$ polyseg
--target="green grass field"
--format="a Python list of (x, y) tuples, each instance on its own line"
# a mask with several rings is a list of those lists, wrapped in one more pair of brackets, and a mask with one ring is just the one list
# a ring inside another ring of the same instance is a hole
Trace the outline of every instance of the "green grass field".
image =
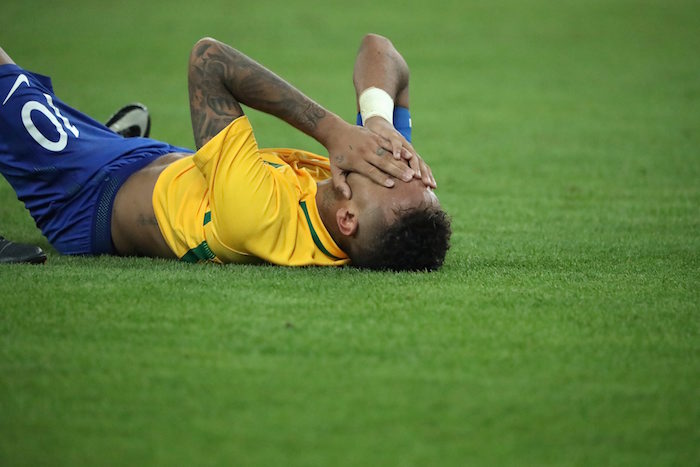
[[(396, 274), (337, 269), (196, 265), (139, 258), (61, 257), (51, 249), (5, 181), (0, 179), (0, 235), (39, 244), (50, 252), (46, 266), (0, 266), (0, 465), (149, 465), (390, 466), (532, 465), (691, 466), (700, 463), (700, 4), (693, 0), (523, 0), (416, 2), (321, 2), (127, 1), (117, 2), (10, 0), (0, 7), (0, 44), (23, 67), (52, 76), (57, 95), (101, 121), (122, 104), (137, 100), (148, 104), (153, 116), (153, 137), (192, 147), (186, 88), (186, 64), (190, 46), (201, 36), (213, 36), (244, 50), (350, 121), (355, 116), (351, 68), (362, 33), (377, 32), (390, 36), (411, 65), (414, 143), (436, 173), (440, 198), (453, 219), (453, 245), (442, 271), (430, 274)], [(261, 146), (293, 146), (322, 152), (321, 146), (270, 117), (251, 113)]]

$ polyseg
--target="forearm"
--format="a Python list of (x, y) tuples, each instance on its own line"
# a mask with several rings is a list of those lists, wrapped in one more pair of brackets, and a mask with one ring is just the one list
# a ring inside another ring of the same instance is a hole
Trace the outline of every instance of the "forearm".
[(399, 161), (381, 156), (390, 146), (379, 136), (364, 128), (351, 125), (325, 109), (276, 75), (240, 52), (216, 40), (207, 38), (199, 41), (194, 47), (190, 56), (188, 82), (192, 123), (197, 148), (201, 147), (235, 119), (244, 114), (239, 102), (253, 108), (276, 116), (320, 142), (328, 151), (334, 185), (349, 199), (352, 195), (346, 179), (348, 172), (355, 172), (365, 175), (377, 183), (390, 187), (394, 185), (393, 176), (408, 182), (415, 173)]
[[(426, 186), (435, 188), (436, 184), (430, 168), (423, 160), (406, 138), (410, 138), (410, 134), (406, 137), (396, 128), (393, 120), (396, 106), (409, 108), (409, 68), (405, 60), (389, 39), (375, 34), (367, 34), (363, 39), (356, 59), (353, 76), (357, 99), (357, 107), (362, 117), (362, 125), (382, 138), (386, 146), (390, 146), (394, 158), (407, 161), (414, 177), (421, 179)], [(410, 132), (410, 119), (408, 124)]]
[(397, 106), (409, 107), (409, 69), (405, 60), (388, 39), (374, 34), (367, 34), (363, 39), (356, 60), (353, 73), (353, 79), (357, 97), (367, 88), (376, 87), (384, 90), (391, 96)]
[[(217, 114), (217, 109), (224, 110), (220, 114), (231, 119), (239, 110), (243, 114), (238, 102), (250, 107), (275, 116), (279, 118), (312, 137), (327, 147), (330, 139), (339, 126), (346, 125), (338, 116), (328, 111), (275, 74), (236, 49), (213, 39), (202, 39), (196, 45), (190, 58), (189, 86), (193, 125), (196, 137), (212, 137), (212, 130), (205, 127), (202, 122), (195, 122), (196, 117), (202, 121), (202, 115)], [(199, 107), (205, 107), (206, 111), (202, 112)], [(213, 128), (221, 126), (222, 121)]]

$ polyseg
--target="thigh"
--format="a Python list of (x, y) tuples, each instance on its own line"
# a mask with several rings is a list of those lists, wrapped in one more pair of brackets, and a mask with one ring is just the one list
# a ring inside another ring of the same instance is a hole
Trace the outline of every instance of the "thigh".
[(154, 158), (166, 153), (184, 151), (162, 142), (145, 138), (123, 138), (95, 120), (62, 102), (54, 93), (50, 78), (29, 72), (14, 64), (0, 65), (0, 171), (29, 210), (37, 225), (58, 250), (65, 253), (82, 253), (95, 252), (92, 242), (96, 229), (108, 232), (113, 196), (129, 171), (150, 162)]
[(0, 171), (14, 188), (20, 199), (31, 198), (35, 190), (40, 189), (44, 198), (48, 197), (54, 201), (72, 196), (77, 188), (90, 179), (103, 163), (99, 149), (111, 140), (117, 141), (120, 137), (97, 122), (67, 106), (54, 95), (50, 78), (31, 73), (13, 64), (0, 65), (0, 98), (2, 102), (0, 109)]

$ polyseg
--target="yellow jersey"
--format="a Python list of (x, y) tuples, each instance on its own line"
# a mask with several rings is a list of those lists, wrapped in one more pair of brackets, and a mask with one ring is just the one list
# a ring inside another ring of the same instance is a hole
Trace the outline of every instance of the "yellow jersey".
[(304, 151), (291, 149), (259, 149), (247, 116), (242, 116), (235, 120), (191, 156), (178, 160), (166, 168), (157, 179), (153, 194), (153, 206), (160, 230), (167, 244), (180, 259), (190, 262), (207, 261), (222, 263), (248, 263), (263, 262), (292, 266), (321, 265), (328, 266), (345, 264), (350, 260), (333, 240), (321, 220), (315, 198), (317, 191), (316, 182), (330, 178), (330, 166), (327, 158)]

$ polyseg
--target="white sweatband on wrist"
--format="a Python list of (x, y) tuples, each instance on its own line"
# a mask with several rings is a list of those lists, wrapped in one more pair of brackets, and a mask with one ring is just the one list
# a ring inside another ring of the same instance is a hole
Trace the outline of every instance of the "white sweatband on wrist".
[(375, 116), (380, 116), (393, 125), (394, 101), (388, 93), (382, 89), (375, 87), (369, 87), (361, 93), (358, 99), (363, 126), (368, 119)]

